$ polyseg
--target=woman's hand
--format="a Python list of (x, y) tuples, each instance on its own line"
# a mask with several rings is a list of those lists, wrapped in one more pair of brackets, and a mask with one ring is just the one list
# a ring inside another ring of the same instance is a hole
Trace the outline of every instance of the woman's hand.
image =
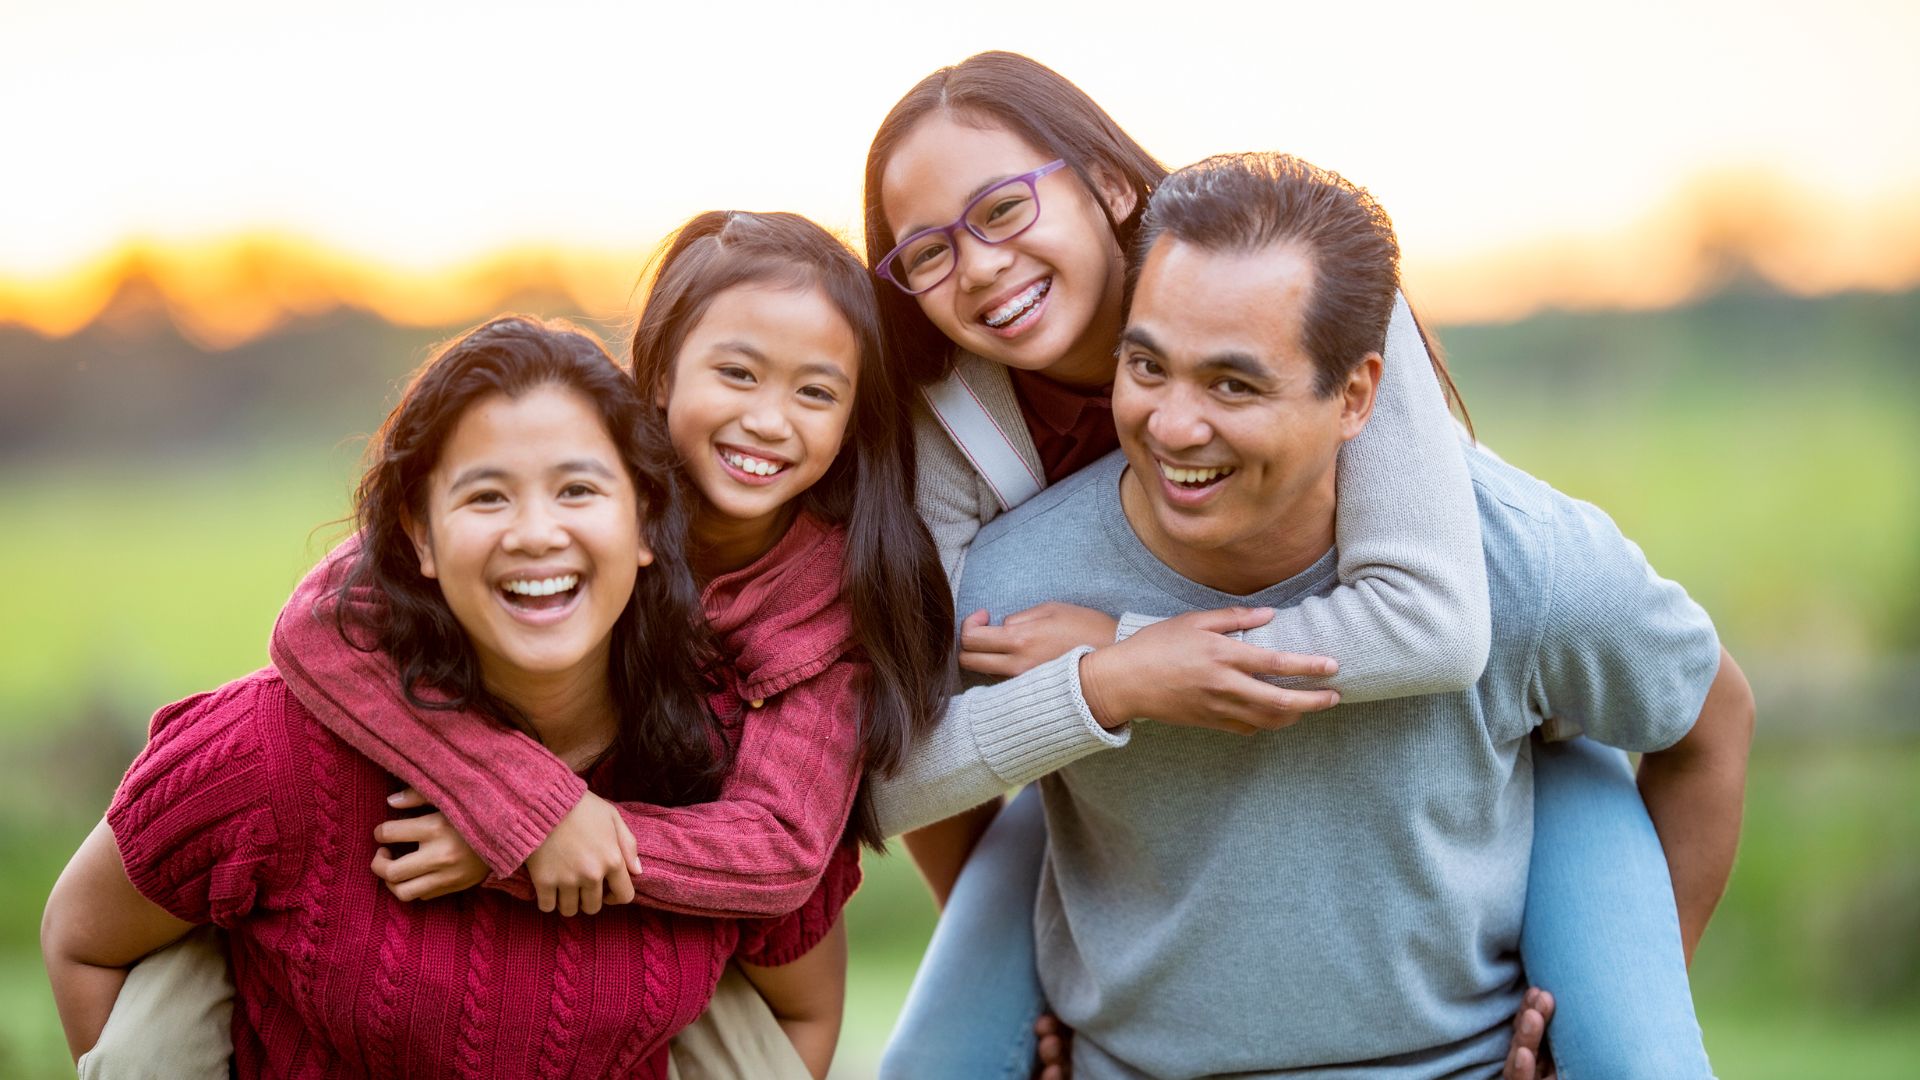
[(991, 626), (987, 610), (974, 611), (963, 622), (960, 638), (959, 664), (963, 669), (991, 676), (1013, 677), (1084, 644), (1096, 648), (1114, 643), (1118, 620), (1102, 612), (1069, 604), (1049, 602), (1007, 616), (1000, 626)]
[(1243, 735), (1290, 726), (1305, 713), (1328, 709), (1339, 703), (1338, 692), (1283, 689), (1262, 681), (1262, 677), (1304, 676), (1323, 677), (1337, 673), (1338, 663), (1327, 657), (1278, 652), (1228, 638), (1225, 634), (1264, 625), (1273, 616), (1270, 608), (1232, 608), (1187, 613), (1146, 626), (1125, 641), (1096, 650), (1081, 658), (1080, 671), (1082, 693), (1095, 718), (1110, 730), (1138, 717), (1181, 726), (1210, 728)]
[[(406, 901), (431, 899), (470, 888), (487, 879), (488, 868), (441, 812), (391, 819), (374, 828), (374, 838), (379, 844), (371, 868), (398, 900)], [(423, 796), (411, 786), (389, 797), (388, 803), (396, 809), (416, 809), (427, 805)], [(392, 857), (388, 844), (414, 843), (417, 849), (397, 859)]]
[(540, 910), (570, 917), (577, 913), (597, 914), (604, 903), (627, 904), (635, 895), (631, 879), (643, 871), (632, 834), (614, 805), (588, 791), (525, 862)]
[(1551, 993), (1538, 988), (1530, 988), (1524, 996), (1522, 1007), (1515, 1017), (1509, 1051), (1502, 1074), (1502, 1080), (1553, 1080), (1556, 1074), (1551, 1063), (1542, 1052), (1544, 1033), (1554, 1011), (1554, 1002)]

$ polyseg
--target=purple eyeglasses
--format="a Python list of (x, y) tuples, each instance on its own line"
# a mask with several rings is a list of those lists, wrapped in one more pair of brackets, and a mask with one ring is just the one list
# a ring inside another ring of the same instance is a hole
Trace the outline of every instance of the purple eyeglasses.
[(901, 241), (877, 266), (874, 272), (910, 295), (918, 295), (939, 286), (952, 272), (958, 261), (954, 253), (955, 232), (963, 228), (982, 243), (993, 245), (1008, 241), (1030, 228), (1038, 219), (1040, 208), (1036, 181), (1066, 166), (1065, 160), (1057, 159), (1034, 170), (1003, 181), (974, 198), (952, 224), (919, 230)]

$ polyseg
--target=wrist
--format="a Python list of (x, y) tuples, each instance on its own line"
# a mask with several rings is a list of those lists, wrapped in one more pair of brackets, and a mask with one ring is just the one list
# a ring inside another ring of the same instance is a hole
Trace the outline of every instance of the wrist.
[(1110, 674), (1110, 653), (1114, 650), (1110, 647), (1087, 652), (1079, 661), (1079, 676), (1081, 695), (1094, 719), (1105, 729), (1111, 731), (1124, 726), (1130, 718), (1119, 699), (1122, 695), (1116, 693)]

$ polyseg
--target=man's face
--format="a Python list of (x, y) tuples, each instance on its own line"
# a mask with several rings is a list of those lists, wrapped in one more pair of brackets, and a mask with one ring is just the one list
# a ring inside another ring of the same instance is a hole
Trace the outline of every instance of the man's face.
[(1316, 393), (1317, 368), (1304, 346), (1302, 328), (1316, 278), (1312, 259), (1302, 248), (1278, 245), (1250, 253), (1212, 252), (1165, 237), (1154, 245), (1143, 265), (1120, 350), (1112, 407), (1130, 470), (1122, 489), (1130, 520), (1151, 551), (1190, 577), (1237, 594), (1256, 591), (1298, 571), (1288, 557), (1318, 558), (1331, 543), (1334, 507), (1334, 463), (1340, 447), (1365, 425), (1381, 363), (1373, 353), (1327, 397)]

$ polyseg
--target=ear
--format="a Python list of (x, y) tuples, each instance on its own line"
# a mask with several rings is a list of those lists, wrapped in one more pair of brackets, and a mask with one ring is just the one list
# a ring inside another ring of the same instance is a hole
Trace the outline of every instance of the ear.
[(1380, 353), (1370, 351), (1349, 375), (1341, 389), (1342, 401), (1340, 421), (1342, 442), (1351, 440), (1364, 429), (1373, 411), (1383, 364)]
[(1125, 221), (1133, 212), (1138, 202), (1138, 193), (1123, 177), (1119, 172), (1103, 164), (1095, 163), (1089, 171), (1097, 194), (1115, 222)]
[(428, 579), (436, 579), (437, 575), (430, 531), (426, 525), (415, 520), (411, 513), (403, 513), (402, 525), (413, 545), (418, 559), (421, 574)]
[(636, 565), (643, 568), (652, 564), (656, 557), (648, 542), (645, 527), (643, 522), (637, 538), (636, 552), (637, 554)]

